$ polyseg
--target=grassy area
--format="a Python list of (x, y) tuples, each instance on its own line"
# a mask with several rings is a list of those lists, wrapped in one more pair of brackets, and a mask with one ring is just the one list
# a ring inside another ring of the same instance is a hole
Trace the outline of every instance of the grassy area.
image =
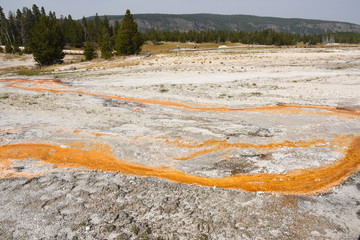
[[(155, 44), (151, 42), (148, 42), (143, 45), (142, 50), (143, 52), (162, 53), (168, 53), (172, 50), (178, 48), (194, 49), (194, 43), (169, 42), (160, 42), (159, 44)], [(283, 48), (295, 47), (318, 48), (328, 48), (349, 47), (359, 47), (360, 44), (319, 44), (312, 46), (302, 43), (298, 43), (297, 45), (291, 46), (280, 46)], [(238, 46), (246, 46), (246, 45), (239, 43), (196, 43), (196, 44), (200, 50), (209, 49), (217, 49), (220, 45), (225, 45), (229, 47)], [(258, 45), (247, 45), (252, 47), (250, 48), (252, 49), (275, 48), (279, 48), (279, 46), (267, 45), (268, 46)]]
[[(143, 45), (142, 50), (144, 52), (161, 53), (165, 53), (177, 48), (181, 48), (194, 49), (194, 43), (190, 43), (172, 42), (161, 42), (157, 44), (155, 44), (151, 42), (148, 42)], [(223, 44), (225, 43), (201, 43), (197, 44), (196, 42), (196, 46), (201, 50), (202, 49), (212, 49), (217, 48), (221, 45), (234, 46), (240, 44), (229, 43)]]
[(190, 48), (190, 44), (185, 44), (178, 42), (161, 42), (157, 44), (155, 44), (151, 42), (148, 42), (143, 45), (142, 50), (144, 52), (150, 52), (154, 53), (167, 52), (173, 49), (177, 48), (178, 45), (182, 47), (184, 46), (182, 45), (188, 45)]
[(26, 56), (14, 54), (2, 54), (1, 57), (6, 60), (26, 60), (27, 58)]
[(25, 76), (29, 76), (44, 75), (50, 74), (52, 73), (48, 71), (43, 69), (25, 69), (23, 70), (22, 70), (15, 72), (19, 75)]

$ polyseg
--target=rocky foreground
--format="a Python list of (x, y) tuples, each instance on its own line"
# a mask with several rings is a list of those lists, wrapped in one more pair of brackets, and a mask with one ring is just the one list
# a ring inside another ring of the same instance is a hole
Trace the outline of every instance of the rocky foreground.
[(237, 190), (229, 190), (180, 184), (152, 178), (141, 178), (94, 171), (90, 172), (81, 172), (59, 173), (34, 178), (0, 179), (0, 221), (1, 225), (0, 234), (1, 239), (132, 239), (358, 239), (358, 224), (360, 217), (359, 205), (360, 183), (360, 174), (353, 175), (347, 182), (330, 193), (319, 196), (304, 196), (276, 195), (265, 193), (248, 193)]

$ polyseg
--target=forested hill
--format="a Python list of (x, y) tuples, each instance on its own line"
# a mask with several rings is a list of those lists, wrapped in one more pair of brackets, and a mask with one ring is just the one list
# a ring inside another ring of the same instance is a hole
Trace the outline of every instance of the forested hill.
[[(280, 32), (304, 34), (318, 34), (334, 32), (360, 32), (360, 25), (350, 23), (331, 21), (300, 19), (293, 18), (293, 19), (269, 17), (262, 17), (246, 15), (228, 15), (206, 14), (183, 14), (179, 15), (169, 14), (134, 14), (135, 21), (138, 23), (140, 32), (152, 29), (163, 31), (179, 31), (184, 32), (192, 30), (195, 31), (220, 30), (235, 31), (251, 31), (249, 32), (260, 31), (266, 29), (272, 29)], [(116, 20), (120, 21), (122, 16), (113, 16), (107, 16), (113, 25)]]

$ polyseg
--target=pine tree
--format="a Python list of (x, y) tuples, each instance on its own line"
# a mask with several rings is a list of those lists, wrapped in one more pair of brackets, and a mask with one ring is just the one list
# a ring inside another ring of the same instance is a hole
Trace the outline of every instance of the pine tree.
[(46, 12), (44, 7), (41, 7), (41, 15), (46, 15)]
[(138, 31), (138, 27), (137, 23), (133, 21), (133, 16), (130, 11), (131, 10), (127, 10), (123, 20), (122, 21), (117, 35), (116, 42), (115, 50), (116, 50), (118, 55), (128, 55), (137, 54), (141, 51), (141, 47), (143, 43), (143, 40), (141, 35)]
[(84, 54), (85, 58), (87, 61), (91, 61), (93, 59), (97, 57), (97, 56), (94, 45), (92, 42), (87, 42), (85, 43)]
[(11, 11), (9, 14), (8, 26), (9, 34), (11, 39), (11, 43), (13, 48), (13, 52), (17, 52), (18, 50), (18, 46), (21, 44), (16, 40), (18, 40), (19, 32), (17, 30), (16, 24), (16, 20), (14, 15)]
[(102, 25), (102, 35), (105, 32), (109, 33), (110, 37), (112, 36), (112, 30), (108, 19), (106, 15), (105, 15), (104, 19), (102, 23), (103, 27)]
[(120, 28), (120, 25), (118, 21), (116, 19), (113, 30), (115, 32), (113, 32), (115, 36), (117, 34)]
[(56, 19), (52, 18), (56, 15), (53, 15), (50, 17), (42, 15), (38, 23), (34, 27), (31, 32), (31, 36), (29, 42), (29, 47), (33, 55), (35, 60), (42, 66), (44, 66), (58, 63), (62, 63), (62, 60), (64, 57), (63, 49), (65, 44), (64, 37), (59, 24)]
[(31, 35), (31, 30), (35, 25), (35, 17), (30, 9), (26, 8), (23, 8), (21, 23), (22, 29), (22, 41), (26, 48), (28, 48), (29, 43)]
[(102, 26), (102, 22), (100, 18), (97, 13), (96, 14), (93, 21), (94, 25), (93, 24), (94, 28), (94, 37), (95, 35), (94, 42), (95, 40), (98, 44), (101, 40), (101, 34)]
[(1, 44), (4, 44), (10, 46), (11, 49), (12, 47), (12, 43), (9, 30), (9, 23), (5, 16), (5, 15), (1, 6), (0, 7), (0, 28), (1, 40), (0, 38)]
[(111, 37), (112, 32), (107, 16), (105, 16), (102, 25), (103, 25), (101, 31), (101, 40), (99, 44), (101, 52), (101, 57), (105, 59), (110, 59), (112, 56), (113, 46), (113, 42)]
[(82, 29), (83, 29), (83, 33), (85, 41), (87, 41), (87, 20), (84, 16), (81, 21)]
[(91, 42), (95, 42), (96, 40), (96, 35), (94, 26), (94, 22), (91, 20), (89, 20), (87, 21), (86, 32), (87, 30), (86, 35), (86, 41)]
[(3, 14), (3, 9), (0, 5), (0, 44), (2, 45), (6, 42), (5, 33), (5, 23), (6, 19), (4, 13)]
[(20, 10), (18, 9), (16, 13), (16, 30), (18, 34), (17, 39), (16, 41), (20, 44), (19, 45), (23, 46), (24, 45), (23, 41), (22, 22), (22, 14)]
[(84, 41), (83, 28), (80, 22), (72, 19), (71, 15), (68, 15), (68, 17), (65, 17), (61, 22), (62, 27), (66, 44), (76, 47), (82, 47)]
[(106, 32), (106, 33), (103, 34), (102, 40), (100, 44), (100, 46), (101, 54), (102, 58), (106, 59), (110, 59), (112, 56), (112, 52), (113, 48), (112, 47), (112, 43), (111, 39), (110, 34)]
[(36, 6), (38, 5), (33, 4), (32, 9), (33, 14), (35, 18), (35, 23), (39, 22), (40, 21), (41, 13), (38, 7)]

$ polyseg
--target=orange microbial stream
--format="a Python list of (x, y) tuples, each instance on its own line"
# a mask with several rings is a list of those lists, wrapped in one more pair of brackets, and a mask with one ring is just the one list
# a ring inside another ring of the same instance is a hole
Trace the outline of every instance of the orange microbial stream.
[[(360, 135), (352, 137), (343, 135), (330, 142), (320, 139), (308, 141), (284, 142), (258, 145), (247, 143), (230, 143), (226, 141), (213, 140), (191, 143), (180, 140), (173, 140), (163, 139), (168, 145), (189, 149), (190, 156), (184, 156), (174, 160), (187, 160), (217, 151), (230, 152), (236, 149), (250, 148), (255, 149), (262, 149), (266, 151), (286, 147), (290, 148), (325, 147), (330, 147), (335, 150), (344, 152), (344, 157), (338, 161), (321, 167), (308, 169), (295, 169), (283, 174), (272, 174), (260, 173), (255, 175), (245, 174), (221, 178), (210, 178), (192, 175), (167, 167), (149, 167), (116, 159), (108, 145), (100, 145), (90, 147), (83, 143), (76, 143), (68, 144), (69, 147), (38, 143), (26, 143), (12, 144), (0, 146), (0, 178), (8, 177), (29, 176), (24, 173), (18, 173), (11, 170), (11, 163), (16, 160), (33, 159), (53, 164), (58, 167), (69, 168), (83, 167), (88, 169), (118, 172), (126, 174), (164, 178), (179, 183), (226, 188), (240, 189), (251, 192), (260, 191), (288, 194), (316, 194), (327, 191), (332, 187), (340, 183), (352, 174), (360, 170)], [(225, 106), (189, 103), (182, 102), (135, 98), (96, 94), (73, 89), (57, 80), (46, 79), (40, 80), (5, 79), (0, 82), (9, 83), (8, 87), (37, 92), (48, 92), (60, 94), (67, 93), (75, 93), (98, 97), (136, 102), (144, 104), (152, 104), (169, 107), (177, 107), (186, 111), (199, 112), (220, 113), (241, 111), (252, 112), (267, 112), (275, 114), (290, 114), (332, 116), (341, 118), (360, 119), (360, 110), (350, 110), (321, 106), (284, 105), (236, 109)], [(93, 134), (97, 137), (110, 136), (112, 134), (99, 134), (85, 131), (75, 130), (74, 134), (82, 132)]]
[(242, 149), (249, 148), (266, 150), (270, 150), (287, 147), (296, 148), (303, 147), (301, 148), (312, 147), (331, 147), (335, 149), (334, 144), (343, 145), (347, 143), (348, 139), (345, 138), (347, 137), (342, 135), (337, 137), (335, 140), (328, 142), (322, 139), (318, 139), (309, 141), (295, 141), (297, 142), (286, 141), (277, 143), (261, 144), (261, 145), (246, 143), (230, 143), (225, 140), (207, 140), (197, 144), (189, 144), (185, 143), (181, 140), (167, 141), (173, 145), (179, 147), (191, 149), (205, 149), (196, 152), (186, 157), (181, 158), (177, 158), (174, 160), (187, 160), (191, 159), (208, 154), (212, 152), (221, 151), (226, 152), (230, 152), (236, 149)]
[[(0, 82), (10, 82), (9, 87), (25, 90), (40, 92), (65, 93), (75, 93), (92, 96), (113, 99), (142, 103), (143, 104), (150, 104), (173, 107), (178, 107), (188, 111), (197, 112), (208, 112), (212, 113), (233, 112), (239, 111), (254, 112), (266, 112), (288, 114), (299, 114), (314, 115), (335, 116), (345, 118), (351, 118), (360, 119), (360, 110), (354, 110), (338, 109), (333, 107), (319, 106), (288, 105), (255, 107), (247, 108), (230, 108), (226, 106), (219, 105), (203, 104), (190, 103), (173, 101), (158, 100), (116, 96), (110, 95), (104, 95), (82, 91), (69, 89), (70, 86), (62, 84), (60, 80), (47, 79), (35, 80), (13, 79), (2, 79)], [(323, 110), (321, 111), (306, 111), (306, 109), (312, 109)], [(22, 86), (25, 85), (32, 85), (36, 87), (26, 86)], [(138, 112), (141, 109), (137, 109)]]
[(10, 159), (19, 160), (30, 158), (54, 164), (58, 167), (84, 167), (88, 169), (118, 172), (132, 175), (158, 177), (168, 179), (177, 182), (187, 184), (193, 184), (205, 186), (238, 189), (251, 192), (260, 191), (288, 194), (317, 194), (327, 191), (360, 169), (360, 134), (352, 139), (344, 158), (334, 163), (317, 168), (307, 169), (297, 169), (290, 171), (285, 174), (266, 174), (264, 173), (253, 175), (244, 174), (221, 178), (209, 178), (191, 175), (168, 167), (150, 167), (118, 160), (112, 155), (108, 146), (84, 150), (79, 148), (81, 144), (74, 148), (64, 148), (55, 145), (36, 143), (25, 143), (0, 146), (0, 162), (6, 162)]

